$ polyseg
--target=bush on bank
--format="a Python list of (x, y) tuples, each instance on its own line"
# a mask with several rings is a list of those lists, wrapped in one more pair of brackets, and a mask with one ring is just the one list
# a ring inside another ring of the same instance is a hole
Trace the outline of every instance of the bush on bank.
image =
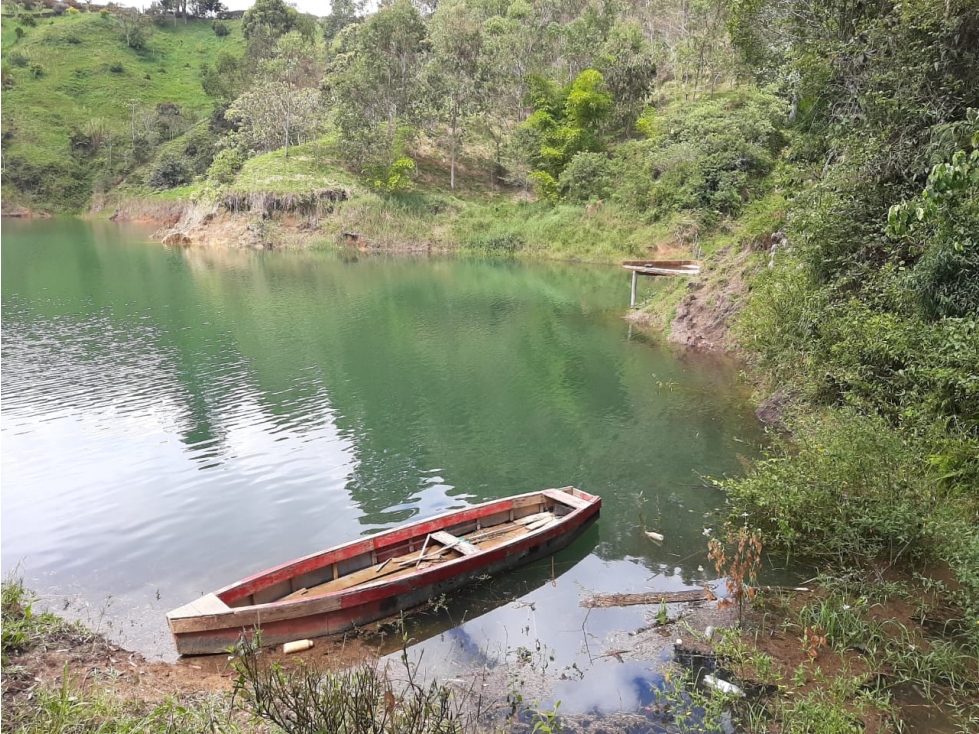
[(760, 373), (794, 394), (797, 408), (791, 436), (778, 439), (771, 457), (754, 465), (745, 478), (724, 483), (736, 512), (745, 512), (767, 529), (769, 546), (824, 563), (835, 573), (877, 565), (948, 566), (954, 576), (953, 594), (972, 640), (979, 640), (979, 353), (979, 313), (973, 308), (979, 233), (979, 114), (970, 109), (964, 120), (953, 124), (953, 142), (967, 141), (963, 150), (936, 145), (938, 158), (923, 188), (908, 171), (906, 181), (868, 180), (855, 174), (890, 154), (877, 146), (847, 141), (858, 151), (801, 196), (789, 213), (789, 248), (772, 256), (773, 267), (759, 275), (736, 330)]

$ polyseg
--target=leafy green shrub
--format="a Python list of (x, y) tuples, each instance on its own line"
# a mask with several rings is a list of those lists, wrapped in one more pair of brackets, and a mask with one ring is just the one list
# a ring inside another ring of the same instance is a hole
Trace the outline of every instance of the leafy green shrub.
[(208, 178), (218, 183), (227, 184), (233, 182), (237, 173), (241, 169), (245, 162), (245, 157), (240, 151), (235, 148), (225, 148), (217, 153), (214, 158), (208, 171)]
[(575, 156), (582, 152), (597, 152), (603, 149), (600, 129), (612, 106), (612, 96), (606, 91), (602, 75), (594, 69), (585, 69), (568, 86), (561, 86), (551, 80), (533, 75), (529, 78), (530, 94), (535, 111), (519, 128), (529, 134), (522, 146), (533, 168), (556, 179)]
[(902, 250), (912, 255), (924, 253), (915, 266), (910, 282), (922, 310), (927, 318), (952, 317), (965, 317), (979, 313), (979, 190), (979, 110), (969, 109), (961, 127), (971, 133), (971, 153), (960, 149), (948, 160), (933, 166), (925, 189), (919, 196), (891, 207), (888, 213), (888, 234), (903, 245)]
[(174, 155), (164, 155), (157, 163), (152, 170), (149, 181), (150, 186), (155, 189), (167, 189), (190, 183), (190, 174), (184, 161)]
[(41, 64), (35, 62), (30, 64), (28, 70), (31, 77), (36, 79), (42, 77), (44, 74), (44, 70)]
[(15, 79), (12, 70), (5, 60), (0, 65), (0, 89), (5, 90), (15, 87)]
[(36, 27), (36, 20), (33, 14), (27, 13), (22, 13), (18, 16), (18, 20), (22, 26), (31, 27)]
[(214, 60), (214, 66), (207, 62), (202, 63), (200, 69), (201, 83), (204, 93), (222, 102), (226, 112), (230, 102), (241, 94), (247, 86), (247, 72), (242, 59), (234, 54), (226, 50), (221, 50)]
[(384, 193), (399, 193), (408, 191), (412, 184), (412, 176), (416, 169), (414, 160), (406, 156), (402, 156), (393, 161), (388, 167), (376, 169), (370, 174), (369, 183), (374, 190)]
[(120, 62), (112, 62), (108, 67), (109, 72), (117, 74), (120, 74), (124, 72), (124, 65)]
[(216, 36), (221, 37), (225, 37), (230, 34), (230, 30), (227, 24), (219, 21), (214, 21), (212, 24), (212, 28)]
[(139, 163), (144, 163), (148, 161), (153, 157), (155, 148), (152, 140), (144, 135), (138, 135), (132, 142), (132, 154), (134, 159)]
[[(854, 298), (837, 303), (832, 289), (816, 287), (807, 271), (799, 268), (794, 254), (787, 254), (754, 280), (752, 297), (740, 315), (736, 328), (740, 343), (753, 352), (758, 365), (771, 371), (778, 383), (802, 385), (807, 398), (829, 405), (851, 404), (887, 417), (893, 424), (918, 431), (935, 421), (952, 421), (956, 431), (979, 438), (979, 382), (974, 378), (976, 357), (979, 352), (979, 325), (975, 319), (944, 319), (931, 323), (920, 318), (881, 310)], [(979, 480), (979, 457), (945, 473), (959, 473), (959, 482), (971, 476)], [(878, 276), (878, 288), (898, 287), (902, 281), (896, 269), (888, 268)]]
[[(670, 162), (669, 147), (691, 145), (698, 152), (697, 169), (704, 182), (699, 188), (699, 203), (726, 213), (737, 213), (753, 181), (758, 181), (773, 169), (776, 154), (786, 142), (779, 129), (786, 112), (784, 103), (773, 95), (758, 91), (746, 91), (728, 99), (701, 100), (689, 105), (679, 105), (666, 111), (654, 137), (663, 143), (663, 157), (657, 163), (665, 171)], [(688, 160), (685, 154), (680, 160)]]
[(173, 142), (183, 143), (180, 152), (181, 157), (189, 163), (190, 170), (193, 175), (202, 175), (206, 173), (211, 165), (216, 153), (217, 136), (210, 131), (207, 122), (201, 122)]
[(842, 565), (872, 562), (884, 557), (893, 562), (904, 553), (921, 557), (927, 550), (926, 510), (936, 502), (941, 492), (930, 476), (919, 449), (888, 428), (884, 420), (847, 409), (825, 412), (797, 423), (794, 440), (782, 439), (770, 457), (758, 462), (744, 478), (723, 482), (736, 512), (746, 511), (763, 526), (767, 548), (778, 548), (808, 559), (833, 560)]
[(709, 205), (705, 199), (709, 184), (702, 170), (703, 153), (694, 143), (680, 142), (652, 152), (647, 161), (655, 184), (651, 187), (649, 203), (652, 207), (662, 213), (693, 209), (701, 205)]
[(636, 126), (647, 138), (623, 144), (616, 149), (614, 163), (616, 182), (614, 199), (653, 220), (673, 212), (700, 209), (703, 216), (735, 215), (761, 189), (761, 183), (774, 167), (777, 154), (786, 143), (780, 129), (785, 110), (785, 104), (769, 93), (746, 89), (728, 97), (673, 104), (662, 110), (647, 110)]
[(69, 156), (58, 157), (46, 162), (39, 162), (32, 157), (19, 154), (8, 154), (6, 158), (3, 174), (3, 185), (13, 185), (20, 191), (40, 201), (45, 202), (47, 206), (58, 211), (76, 211), (84, 207), (91, 193), (90, 185), (92, 173), (89, 167)]
[(536, 195), (542, 200), (552, 202), (557, 202), (559, 198), (559, 190), (558, 183), (550, 173), (543, 171), (534, 171), (528, 177)]
[(613, 163), (617, 182), (612, 198), (636, 213), (647, 213), (655, 181), (648, 166), (649, 141), (643, 140), (622, 142), (615, 150)]
[(6, 60), (8, 62), (14, 67), (23, 68), (27, 67), (29, 63), (29, 58), (26, 54), (19, 52), (14, 52), (9, 54)]
[(75, 15), (80, 13), (80, 12), (77, 7), (69, 6), (67, 10), (67, 14), (70, 15)]
[(103, 8), (99, 10), (99, 14), (100, 16), (103, 20), (107, 20), (111, 18), (110, 13), (107, 9)]
[(15, 35), (18, 41), (24, 37), (25, 33), (24, 29), (20, 26), (15, 26)]
[(605, 154), (585, 152), (576, 155), (557, 179), (562, 195), (571, 201), (584, 202), (595, 199), (604, 199), (608, 197), (613, 189), (613, 168), (611, 162)]

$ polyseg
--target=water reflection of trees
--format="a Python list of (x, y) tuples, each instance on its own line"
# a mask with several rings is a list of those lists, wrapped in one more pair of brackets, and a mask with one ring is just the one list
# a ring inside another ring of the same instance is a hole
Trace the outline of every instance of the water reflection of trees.
[[(267, 432), (313, 437), (326, 420), (351, 444), (354, 455), (346, 488), (366, 527), (390, 523), (455, 500), (476, 501), (570, 483), (602, 495), (604, 503), (597, 553), (604, 558), (637, 557), (653, 568), (697, 568), (684, 559), (704, 548), (704, 515), (719, 504), (715, 491), (704, 489), (698, 476), (737, 470), (733, 438), (744, 434), (747, 419), (741, 404), (728, 400), (730, 375), (711, 364), (677, 360), (668, 349), (627, 340), (627, 326), (618, 318), (627, 284), (618, 270), (554, 264), (523, 266), (511, 262), (369, 258), (343, 259), (320, 253), (267, 253), (193, 248), (178, 250), (121, 242), (113, 231), (82, 228), (65, 244), (51, 243), (54, 257), (25, 264), (13, 259), (4, 282), (5, 301), (12, 279), (30, 297), (48, 290), (62, 294), (61, 310), (81, 324), (99, 312), (122, 334), (140, 324), (146, 333), (138, 340), (111, 346), (112, 355), (131, 349), (153, 357), (155, 373), (146, 384), (181, 406), (178, 424), (181, 439), (205, 466), (225, 459), (234, 422), (259, 419)], [(643, 533), (643, 525), (668, 535), (663, 547), (653, 547)], [(241, 415), (245, 403), (255, 415)]]

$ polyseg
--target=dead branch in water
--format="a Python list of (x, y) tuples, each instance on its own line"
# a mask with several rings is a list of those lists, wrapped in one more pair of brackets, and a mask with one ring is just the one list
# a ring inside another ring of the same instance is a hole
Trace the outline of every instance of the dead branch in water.
[(713, 598), (705, 589), (681, 591), (622, 594), (608, 594), (591, 596), (581, 600), (580, 605), (587, 608), (604, 608), (618, 606), (643, 605), (669, 603), (707, 601)]
[[(667, 592), (658, 592), (623, 594), (611, 594), (595, 595), (581, 600), (580, 606), (587, 608), (605, 608), (619, 606), (642, 605), (707, 601), (713, 601), (717, 598), (708, 588), (701, 589)], [(803, 587), (757, 586), (758, 591), (771, 592), (809, 592), (809, 588)]]

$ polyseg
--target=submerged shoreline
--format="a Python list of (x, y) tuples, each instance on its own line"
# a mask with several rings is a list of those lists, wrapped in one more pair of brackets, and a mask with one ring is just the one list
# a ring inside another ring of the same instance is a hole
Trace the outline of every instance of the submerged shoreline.
[[(190, 710), (202, 707), (244, 731), (253, 731), (247, 707), (236, 706), (231, 696), (240, 682), (240, 671), (232, 654), (182, 658), (174, 663), (149, 661), (77, 623), (67, 623), (49, 613), (30, 608), (39, 601), (15, 579), (6, 580), (5, 595), (25, 602), (25, 606), (6, 604), (4, 626), (30, 627), (28, 640), (12, 648), (5, 640), (3, 703), (5, 720), (22, 721), (32, 701), (44, 699), (45, 691), (66, 690), (81, 701), (97, 701), (100, 706), (144, 712), (176, 702)], [(407, 670), (426, 685), (448, 686), (463, 700), (477, 689), (482, 725), (461, 731), (497, 730), (488, 721), (502, 722), (516, 695), (525, 702), (515, 707), (525, 721), (512, 720), (507, 729), (521, 732), (548, 700), (556, 712), (561, 705), (553, 693), (566, 674), (548, 665), (546, 653), (512, 649), (496, 661), (448, 672), (428, 665), (398, 637), (401, 623), (397, 617), (374, 624), (352, 636), (317, 638), (312, 649), (291, 657), (274, 648), (262, 652), (263, 665), (276, 664), (287, 672), (308, 669), (327, 674), (370, 668), (391, 676), (389, 686), (400, 680)], [(697, 645), (692, 636), (733, 623), (733, 610), (719, 610), (714, 603), (684, 608), (671, 620), (613, 634), (605, 640), (594, 640), (596, 659), (607, 658), (610, 665), (661, 665), (677, 635), (683, 635), (690, 645)], [(561, 717), (562, 732), (628, 731), (637, 724), (661, 718), (653, 705), (636, 710), (602, 714), (568, 714)], [(395, 661), (407, 653), (404, 664)]]
[[(331, 220), (329, 212), (314, 210), (313, 215), (276, 211), (225, 211), (216, 205), (202, 206), (186, 200), (125, 199), (111, 207), (101, 201), (83, 218), (107, 218), (111, 221), (156, 227), (151, 238), (167, 247), (196, 247), (265, 250), (302, 249), (326, 245), (364, 253), (419, 254), (486, 254), (466, 250), (459, 240), (445, 240), (442, 232), (434, 241), (422, 242), (389, 236), (375, 237), (367, 228), (340, 222)], [(677, 279), (666, 292), (646, 302), (642, 308), (623, 310), (624, 319), (648, 332), (661, 334), (668, 342), (698, 351), (721, 353), (743, 358), (735, 341), (730, 337), (728, 326), (746, 296), (747, 284), (744, 278), (720, 281), (718, 274), (730, 265), (731, 256), (727, 249), (709, 260), (704, 276)], [(537, 251), (509, 253), (490, 253), (496, 256), (581, 262), (580, 258), (559, 252)], [(689, 251), (681, 246), (653, 247), (659, 257), (689, 256)], [(735, 264), (744, 271), (749, 251), (735, 256)], [(611, 264), (621, 261), (620, 256), (584, 261)]]
[[(259, 671), (275, 664), (289, 682), (310, 674), (331, 676), (371, 670), (395, 690), (409, 680), (448, 691), (466, 706), (467, 723), (457, 731), (528, 731), (542, 716), (553, 720), (561, 731), (577, 734), (635, 731), (635, 726), (659, 726), (668, 731), (687, 731), (679, 722), (690, 717), (709, 728), (746, 707), (767, 707), (787, 721), (797, 714), (800, 703), (820, 700), (829, 687), (847, 687), (851, 696), (845, 715), (868, 732), (891, 731), (902, 717), (910, 731), (955, 731), (953, 722), (968, 712), (968, 698), (921, 710), (921, 686), (900, 682), (899, 670), (881, 664), (859, 644), (839, 651), (801, 624), (809, 609), (835, 606), (837, 597), (826, 589), (790, 590), (761, 591), (742, 617), (733, 603), (714, 602), (647, 609), (650, 624), (591, 641), (593, 656), (616, 668), (655, 671), (648, 694), (634, 710), (623, 709), (614, 713), (578, 712), (555, 694), (567, 674), (548, 665), (546, 649), (536, 652), (519, 647), (492, 662), (488, 660), (467, 669), (434, 669), (413, 651), (398, 619), (382, 621), (352, 636), (315, 639), (313, 649), (291, 657), (267, 648), (256, 661)], [(91, 708), (139, 717), (153, 733), (158, 714), (178, 705), (186, 716), (207, 718), (234, 732), (264, 731), (253, 687), (258, 679), (243, 680), (238, 654), (183, 658), (174, 663), (151, 662), (77, 623), (70, 624), (36, 608), (38, 600), (14, 578), (5, 581), (3, 716), (17, 728), (43, 714), (55, 695), (81, 703), (78, 711)], [(863, 610), (900, 637), (914, 626), (912, 608), (891, 602)], [(704, 681), (707, 676), (733, 683), (719, 692)], [(374, 704), (383, 709), (383, 695)]]

